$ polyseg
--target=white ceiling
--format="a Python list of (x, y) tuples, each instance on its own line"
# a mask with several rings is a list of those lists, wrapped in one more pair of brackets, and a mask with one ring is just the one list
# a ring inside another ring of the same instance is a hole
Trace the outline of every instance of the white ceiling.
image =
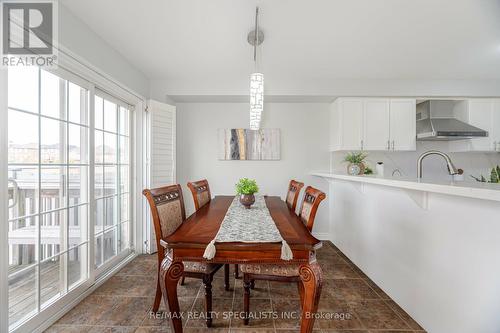
[(151, 0), (147, 1), (127, 0), (60, 0), (78, 17), (154, 82), (161, 82), (166, 94), (201, 94), (210, 92), (214, 86), (219, 87), (218, 93), (229, 94), (247, 90), (249, 73), (253, 70), (252, 48), (245, 40), (253, 25), (255, 6), (259, 5), (261, 12), (261, 25), (266, 37), (261, 50), (260, 70), (265, 73), (266, 89), (273, 88), (281, 94), (293, 94), (297, 87), (304, 83), (313, 83), (321, 89), (321, 84), (336, 80), (500, 80), (500, 0), (277, 0), (259, 1), (237, 0)]

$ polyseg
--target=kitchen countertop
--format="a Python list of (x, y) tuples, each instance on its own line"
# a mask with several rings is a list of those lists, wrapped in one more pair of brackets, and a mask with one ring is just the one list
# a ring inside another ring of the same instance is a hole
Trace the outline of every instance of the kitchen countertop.
[(325, 178), (349, 181), (360, 183), (372, 184), (405, 189), (424, 192), (437, 193), (487, 200), (500, 201), (500, 184), (496, 184), (476, 182), (467, 182), (463, 181), (459, 182), (432, 180), (423, 179), (418, 181), (417, 178), (399, 177), (381, 177), (374, 175), (369, 175), (353, 176), (339, 173), (319, 172), (313, 172), (312, 175)]

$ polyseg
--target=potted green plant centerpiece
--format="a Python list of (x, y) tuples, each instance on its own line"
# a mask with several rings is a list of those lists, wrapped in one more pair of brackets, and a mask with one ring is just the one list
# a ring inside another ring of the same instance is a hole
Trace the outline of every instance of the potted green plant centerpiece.
[(347, 173), (350, 175), (361, 175), (365, 173), (365, 166), (364, 161), (367, 156), (368, 155), (361, 153), (363, 152), (352, 152), (348, 154), (347, 154), (344, 160), (344, 161), (349, 163), (347, 167)]
[(255, 180), (250, 179), (246, 178), (242, 178), (236, 185), (236, 191), (239, 196), (240, 203), (248, 209), (250, 209), (251, 205), (255, 203), (255, 198), (254, 194), (258, 192), (259, 190), (258, 186)]

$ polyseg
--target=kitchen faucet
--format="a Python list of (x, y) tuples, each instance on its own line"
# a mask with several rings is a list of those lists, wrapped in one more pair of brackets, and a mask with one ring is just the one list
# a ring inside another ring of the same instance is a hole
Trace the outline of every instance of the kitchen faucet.
[(434, 150), (430, 150), (430, 151), (425, 152), (418, 158), (417, 165), (417, 178), (420, 179), (422, 178), (422, 163), (425, 158), (426, 157), (430, 155), (437, 155), (442, 156), (445, 160), (447, 164), (448, 171), (450, 175), (454, 175), (459, 174), (459, 170), (455, 167), (449, 156), (445, 153), (438, 151)]

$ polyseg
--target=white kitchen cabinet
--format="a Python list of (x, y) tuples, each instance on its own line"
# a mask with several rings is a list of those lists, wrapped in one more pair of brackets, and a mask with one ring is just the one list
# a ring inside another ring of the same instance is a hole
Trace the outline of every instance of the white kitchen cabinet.
[(416, 99), (391, 99), (390, 104), (390, 149), (397, 151), (412, 151), (416, 150)]
[(416, 127), (415, 109), (416, 103), (415, 99), (364, 98), (338, 98), (331, 106), (330, 147), (331, 151), (358, 150), (377, 151), (416, 150)]
[(390, 149), (389, 142), (390, 144), (390, 114), (389, 99), (369, 99), (363, 101), (363, 135), (362, 150), (386, 150)]
[(493, 101), (488, 99), (469, 100), (468, 110), (469, 114), (469, 124), (484, 130), (488, 131), (488, 137), (480, 138), (475, 138), (470, 140), (470, 150), (475, 151), (485, 151), (494, 150), (494, 138), (490, 135), (492, 135), (493, 123)]
[(363, 119), (363, 104), (362, 100), (356, 99), (338, 99), (332, 104), (331, 113), (331, 136), (330, 145), (332, 151), (339, 150), (362, 150), (363, 131), (362, 127)]
[(450, 150), (454, 152), (493, 152), (495, 151), (500, 152), (500, 99), (481, 99), (469, 99), (467, 102), (467, 107), (465, 111), (465, 115), (461, 115), (460, 119), (472, 125), (488, 132), (488, 137), (482, 137), (456, 141), (450, 143)]

